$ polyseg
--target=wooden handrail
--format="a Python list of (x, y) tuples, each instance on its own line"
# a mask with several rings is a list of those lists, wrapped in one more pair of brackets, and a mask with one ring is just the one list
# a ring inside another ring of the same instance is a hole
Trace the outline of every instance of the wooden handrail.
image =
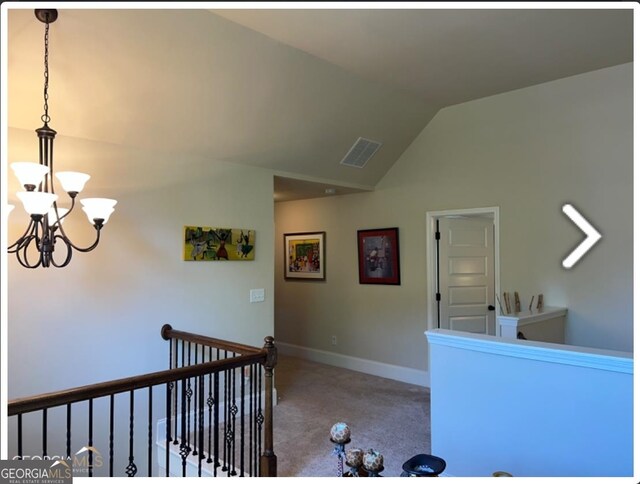
[(16, 415), (33, 411), (46, 409), (67, 404), (110, 395), (193, 377), (236, 368), (255, 363), (263, 363), (269, 354), (267, 350), (257, 348), (253, 353), (230, 358), (146, 374), (59, 391), (35, 396), (16, 399), (8, 402), (8, 416)]
[(242, 355), (247, 354), (252, 354), (263, 351), (263, 349), (256, 347), (218, 339), (184, 331), (174, 330), (170, 324), (164, 324), (161, 329), (161, 334), (163, 339), (168, 340), (172, 338), (187, 341), (237, 353)]
[[(189, 354), (193, 343), (233, 352), (237, 356), (150, 373), (23, 398), (15, 399), (8, 403), (8, 416), (14, 416), (36, 411), (43, 411), (43, 448), (46, 448), (46, 409), (67, 405), (70, 412), (71, 404), (119, 394), (131, 391), (130, 446), (133, 445), (133, 391), (139, 389), (182, 381), (183, 385), (182, 407), (183, 430), (185, 426), (184, 383), (190, 379), (260, 363), (264, 370), (264, 414), (258, 416), (264, 424), (263, 445), (260, 461), (259, 472), (261, 476), (272, 477), (277, 476), (277, 459), (273, 447), (273, 383), (274, 369), (277, 363), (277, 349), (271, 336), (265, 337), (264, 347), (260, 348), (176, 330), (166, 323), (161, 330), (162, 337), (166, 340), (181, 340), (189, 342)], [(167, 385), (167, 443), (171, 424), (171, 398), (170, 385)], [(200, 425), (202, 430), (203, 420), (204, 393), (202, 389), (199, 396)], [(151, 409), (153, 404), (149, 401), (149, 456), (152, 452)], [(18, 448), (21, 449), (21, 417), (18, 417)], [(204, 449), (201, 433), (199, 446)], [(169, 448), (167, 444), (167, 464), (169, 461)], [(133, 462), (133, 454), (130, 454), (130, 466)], [(148, 475), (152, 475), (150, 463)], [(70, 413), (68, 413), (67, 420), (69, 426)], [(170, 354), (173, 347), (173, 341), (170, 345)], [(211, 408), (209, 408), (209, 419), (211, 419)], [(183, 476), (185, 462), (183, 456)], [(67, 439), (70, 434), (67, 427)], [(197, 405), (194, 401), (194, 412)]]

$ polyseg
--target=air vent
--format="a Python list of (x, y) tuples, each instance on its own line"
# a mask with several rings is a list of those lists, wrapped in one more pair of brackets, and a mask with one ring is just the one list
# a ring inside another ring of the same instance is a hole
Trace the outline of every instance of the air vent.
[(375, 141), (359, 137), (355, 143), (340, 163), (340, 164), (359, 168), (363, 168), (366, 164), (377, 151), (381, 147), (382, 143)]

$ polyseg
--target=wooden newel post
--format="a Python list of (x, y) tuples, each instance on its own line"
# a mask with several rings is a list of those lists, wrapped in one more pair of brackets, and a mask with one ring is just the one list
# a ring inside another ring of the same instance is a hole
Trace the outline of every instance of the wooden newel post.
[(267, 353), (266, 359), (264, 364), (265, 378), (265, 415), (264, 438), (264, 450), (261, 456), (260, 467), (260, 477), (277, 477), (277, 457), (274, 452), (273, 446), (273, 370), (277, 363), (277, 349), (274, 344), (274, 338), (268, 335), (265, 339), (264, 349)]

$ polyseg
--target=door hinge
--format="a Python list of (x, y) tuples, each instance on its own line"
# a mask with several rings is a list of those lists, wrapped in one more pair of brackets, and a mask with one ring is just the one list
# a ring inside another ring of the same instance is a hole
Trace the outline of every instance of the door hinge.
[(436, 293), (436, 301), (439, 301), (437, 302), (441, 301), (441, 293)]
[(440, 231), (436, 231), (435, 234), (435, 240), (440, 240), (441, 236), (440, 235)]

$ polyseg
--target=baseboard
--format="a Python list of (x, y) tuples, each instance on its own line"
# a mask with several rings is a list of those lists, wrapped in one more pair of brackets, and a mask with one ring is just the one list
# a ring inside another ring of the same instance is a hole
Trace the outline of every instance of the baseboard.
[(430, 381), (429, 372), (360, 358), (322, 350), (285, 343), (279, 341), (277, 344), (278, 350), (283, 354), (343, 368), (364, 373), (426, 387), (430, 387)]

